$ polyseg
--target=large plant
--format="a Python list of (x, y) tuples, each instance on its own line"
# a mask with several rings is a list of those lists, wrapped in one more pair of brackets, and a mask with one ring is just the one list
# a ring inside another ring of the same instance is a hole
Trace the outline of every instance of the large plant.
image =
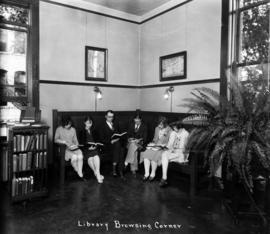
[(253, 191), (252, 165), (261, 166), (262, 170), (270, 170), (270, 157), (268, 133), (269, 129), (270, 98), (270, 94), (267, 89), (263, 88), (258, 92), (253, 92), (235, 82), (230, 84), (230, 98), (221, 97), (217, 92), (209, 88), (204, 87), (195, 89), (192, 93), (193, 97), (186, 99), (184, 106), (197, 113), (186, 118), (184, 122), (191, 122), (197, 126), (191, 132), (187, 146), (189, 150), (204, 150), (205, 161), (209, 166), (211, 175), (214, 176), (217, 170), (223, 163), (226, 160), (227, 169), (229, 173), (236, 172), (251, 192)]

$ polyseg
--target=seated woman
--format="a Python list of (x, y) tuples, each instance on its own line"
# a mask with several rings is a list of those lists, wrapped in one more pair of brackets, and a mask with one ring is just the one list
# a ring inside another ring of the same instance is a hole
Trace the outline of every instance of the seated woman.
[(100, 173), (100, 158), (97, 149), (98, 145), (95, 144), (95, 139), (93, 136), (93, 121), (91, 117), (89, 116), (87, 116), (84, 121), (85, 129), (84, 127), (83, 136), (84, 152), (84, 156), (87, 160), (88, 164), (92, 170), (97, 179), (98, 183), (103, 183), (104, 175), (103, 177)]
[[(146, 151), (142, 152), (140, 162), (144, 161), (144, 165), (145, 173), (143, 179), (143, 181), (147, 181), (149, 178), (149, 181), (153, 181), (155, 177), (157, 166), (161, 159), (161, 155), (163, 151), (162, 148), (166, 146), (169, 140), (170, 132), (171, 134), (171, 129), (168, 125), (167, 119), (164, 117), (160, 117), (158, 122), (158, 126), (155, 128), (155, 132), (153, 140), (153, 142), (149, 143), (147, 147)], [(150, 175), (150, 165), (152, 169)]]
[(54, 141), (55, 143), (62, 144), (66, 145), (65, 158), (66, 161), (71, 161), (71, 164), (74, 169), (82, 180), (84, 180), (82, 171), (83, 165), (83, 156), (82, 152), (79, 148), (79, 144), (77, 138), (76, 131), (74, 127), (72, 127), (72, 122), (70, 117), (69, 116), (67, 117), (63, 117), (62, 120), (62, 126), (60, 126), (56, 129)]
[(134, 117), (134, 123), (133, 123), (129, 126), (128, 133), (128, 141), (127, 148), (128, 150), (127, 155), (125, 161), (125, 166), (126, 168), (128, 164), (130, 164), (130, 168), (133, 175), (136, 175), (136, 171), (138, 170), (138, 150), (142, 148), (147, 139), (147, 129), (146, 125), (142, 122), (142, 118), (140, 114), (136, 113)]
[(162, 178), (160, 182), (160, 187), (165, 187), (167, 184), (167, 176), (168, 166), (169, 162), (174, 162), (183, 163), (188, 161), (188, 154), (185, 150), (185, 146), (187, 142), (189, 135), (188, 131), (186, 131), (181, 123), (174, 123), (171, 125), (173, 129), (174, 130), (170, 136), (169, 142), (168, 145), (168, 150), (164, 151), (162, 154), (161, 165), (162, 163)]

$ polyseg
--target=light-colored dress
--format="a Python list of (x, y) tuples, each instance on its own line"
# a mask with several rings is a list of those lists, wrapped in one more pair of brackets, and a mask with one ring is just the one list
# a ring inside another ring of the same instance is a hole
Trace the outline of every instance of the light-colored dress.
[[(165, 128), (161, 129), (158, 127), (155, 128), (155, 133), (154, 137), (153, 142), (155, 145), (159, 145), (166, 146), (169, 140), (170, 135), (172, 131), (172, 129), (168, 126)], [(147, 149), (143, 152), (141, 154), (140, 164), (145, 159), (149, 159), (150, 161), (154, 161), (158, 163), (161, 161), (161, 156), (163, 152), (163, 150), (154, 150), (150, 148), (148, 149)]]
[(167, 147), (168, 149), (163, 154), (168, 158), (170, 162), (174, 162), (183, 163), (188, 161), (188, 152), (185, 151), (185, 147), (189, 136), (189, 132), (182, 128), (177, 132), (173, 131), (170, 136), (169, 142)]
[[(68, 145), (69, 146), (75, 145), (79, 145), (77, 138), (76, 132), (75, 128), (71, 127), (72, 128), (67, 129), (61, 126), (60, 126), (56, 129), (55, 136), (55, 142), (58, 140), (64, 140)], [(75, 157), (73, 156), (81, 155), (83, 155), (82, 154), (81, 150), (77, 149), (79, 150), (72, 151), (67, 148), (65, 154), (65, 159), (66, 161), (73, 160), (71, 159)]]

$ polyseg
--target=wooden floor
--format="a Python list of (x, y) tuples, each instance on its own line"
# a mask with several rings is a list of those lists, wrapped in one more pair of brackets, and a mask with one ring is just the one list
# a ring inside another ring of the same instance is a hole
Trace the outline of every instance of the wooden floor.
[(21, 204), (10, 205), (6, 192), (1, 190), (3, 206), (1, 219), (2, 223), (2, 227), (1, 234), (18, 234), (65, 233), (69, 234), (82, 233), (168, 233), (193, 234), (246, 234), (257, 233), (258, 225), (255, 221), (243, 220), (239, 225), (235, 226), (222, 204), (219, 193), (206, 191), (201, 191), (197, 198), (190, 200), (185, 183), (163, 189), (159, 188), (158, 181), (143, 183), (140, 177), (135, 178), (130, 174), (126, 174), (127, 180), (123, 181), (119, 178), (113, 178), (107, 171), (103, 184), (97, 184), (96, 180), (89, 173), (87, 182), (79, 181), (75, 178), (70, 178), (63, 188), (59, 189), (57, 185), (55, 176), (51, 178), (50, 193), (49, 197), (28, 202), (25, 207)]

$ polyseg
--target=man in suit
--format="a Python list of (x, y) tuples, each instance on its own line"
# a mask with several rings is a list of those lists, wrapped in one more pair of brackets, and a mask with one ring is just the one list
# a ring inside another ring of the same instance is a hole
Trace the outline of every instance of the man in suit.
[(113, 167), (113, 176), (117, 177), (117, 168), (118, 166), (118, 171), (121, 178), (124, 178), (123, 174), (124, 164), (124, 158), (123, 149), (121, 145), (121, 140), (120, 138), (112, 139), (112, 135), (115, 133), (119, 133), (119, 128), (117, 124), (113, 122), (114, 118), (114, 113), (112, 110), (108, 110), (106, 113), (104, 122), (100, 128), (100, 132), (99, 137), (100, 135), (100, 141), (105, 145), (104, 150), (109, 153), (112, 157)]
[(142, 118), (140, 114), (137, 111), (134, 117), (134, 122), (129, 126), (128, 133), (128, 143), (127, 147), (128, 149), (127, 156), (125, 162), (125, 169), (130, 163), (130, 169), (133, 175), (136, 176), (136, 172), (138, 169), (138, 151), (142, 149), (147, 140), (147, 129), (146, 125), (142, 122)]

